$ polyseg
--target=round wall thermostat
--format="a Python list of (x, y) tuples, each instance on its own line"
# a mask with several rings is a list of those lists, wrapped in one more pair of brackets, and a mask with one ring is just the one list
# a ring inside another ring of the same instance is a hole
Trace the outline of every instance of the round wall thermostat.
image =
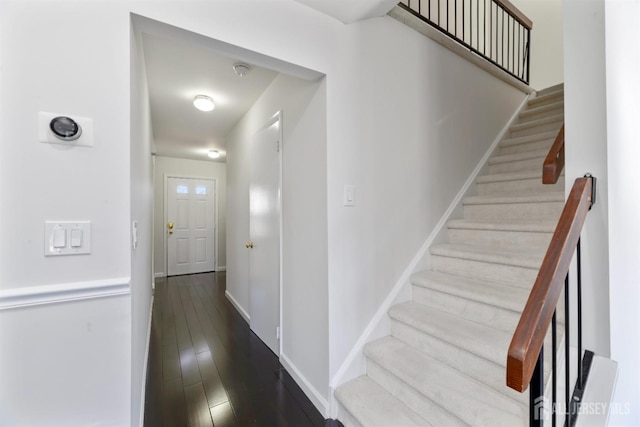
[(82, 130), (79, 124), (71, 118), (63, 116), (59, 116), (52, 119), (50, 123), (50, 128), (56, 137), (62, 140), (69, 141), (75, 140), (79, 138), (82, 134)]

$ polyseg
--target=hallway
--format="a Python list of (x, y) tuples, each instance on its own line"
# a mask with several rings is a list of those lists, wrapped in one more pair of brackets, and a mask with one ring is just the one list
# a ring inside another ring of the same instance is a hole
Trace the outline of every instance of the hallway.
[[(224, 294), (226, 287), (226, 272), (171, 277), (156, 280), (156, 285), (151, 333), (145, 407), (145, 427), (226, 426), (325, 426), (324, 419), (281, 365), (276, 357), (250, 329), (248, 325), (227, 300)], [(327, 421), (326, 426), (339, 426), (335, 421)]]

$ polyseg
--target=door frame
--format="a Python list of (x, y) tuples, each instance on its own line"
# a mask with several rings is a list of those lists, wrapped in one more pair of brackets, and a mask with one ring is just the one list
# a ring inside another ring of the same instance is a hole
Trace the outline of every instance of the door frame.
[(190, 176), (181, 174), (165, 173), (163, 176), (163, 220), (163, 235), (165, 236), (163, 240), (163, 247), (165, 267), (165, 277), (169, 277), (168, 270), (169, 270), (168, 261), (168, 247), (166, 235), (166, 225), (168, 222), (168, 181), (170, 178), (183, 179), (204, 180), (213, 182), (214, 196), (214, 210), (213, 214), (214, 226), (214, 271), (217, 271), (218, 267), (218, 181), (216, 178), (199, 176)]
[[(279, 304), (278, 311), (279, 332), (278, 347), (279, 352), (277, 357), (280, 359), (282, 354), (284, 337), (283, 328), (283, 244), (284, 240), (283, 235), (283, 159), (283, 110), (277, 110), (264, 124), (257, 129), (253, 135), (256, 135), (272, 126), (275, 122), (279, 121), (278, 133), (279, 141), (277, 157), (278, 161), (278, 188), (279, 196), (276, 205), (278, 213), (278, 247), (279, 263), (278, 268), (279, 272), (278, 277), (278, 290), (279, 294), (278, 303)], [(251, 292), (251, 283), (249, 283), (249, 292)], [(250, 233), (250, 222), (248, 229)], [(249, 234), (249, 241), (251, 241), (251, 237)], [(251, 183), (251, 177), (248, 182)]]

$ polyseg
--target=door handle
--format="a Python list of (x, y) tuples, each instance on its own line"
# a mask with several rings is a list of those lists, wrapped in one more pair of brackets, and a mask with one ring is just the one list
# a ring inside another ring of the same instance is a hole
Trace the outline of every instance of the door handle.
[(171, 235), (173, 234), (174, 222), (170, 221), (167, 224), (168, 230), (169, 230), (168, 234)]
[(253, 242), (249, 242), (245, 244), (245, 247), (249, 249), (249, 248), (253, 248), (254, 246)]

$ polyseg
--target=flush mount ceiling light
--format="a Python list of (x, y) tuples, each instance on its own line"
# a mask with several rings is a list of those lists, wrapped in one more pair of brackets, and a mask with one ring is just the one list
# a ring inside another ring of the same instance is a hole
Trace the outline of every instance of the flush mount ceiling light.
[(216, 159), (220, 157), (221, 155), (219, 151), (215, 150), (209, 150), (208, 154), (208, 158), (209, 157), (213, 159)]
[(194, 100), (193, 103), (195, 107), (196, 108), (202, 111), (212, 111), (215, 107), (215, 105), (211, 97), (204, 95), (197, 95)]
[(250, 65), (243, 63), (237, 63), (233, 65), (233, 68), (235, 72), (238, 76), (242, 77), (247, 74), (253, 69)]

